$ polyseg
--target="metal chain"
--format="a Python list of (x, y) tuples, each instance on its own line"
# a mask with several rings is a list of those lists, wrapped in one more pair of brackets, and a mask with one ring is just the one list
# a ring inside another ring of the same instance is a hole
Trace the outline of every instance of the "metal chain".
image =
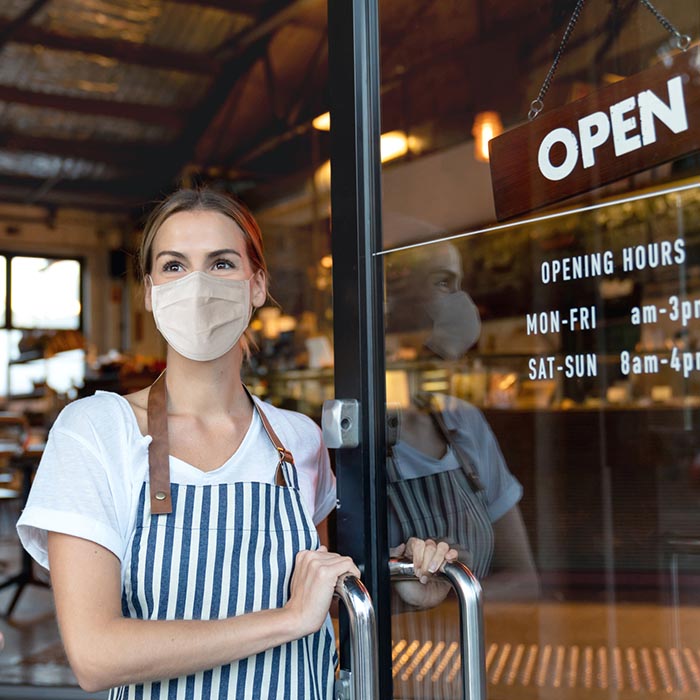
[(528, 120), (532, 120), (543, 110), (543, 100), (549, 88), (564, 50), (581, 12), (585, 0), (578, 0), (560, 43), (552, 64), (546, 76), (536, 99), (531, 102), (530, 109), (528, 113)]
[(688, 35), (682, 35), (667, 18), (656, 9), (649, 0), (639, 0), (655, 17), (659, 22), (669, 33), (673, 35), (676, 41), (676, 47), (684, 51), (688, 48), (691, 42), (691, 37)]
[[(567, 43), (581, 12), (585, 0), (578, 0), (562, 38), (554, 59), (536, 99), (531, 102), (527, 120), (532, 121), (544, 108), (543, 100), (549, 88)], [(649, 0), (639, 0), (648, 9), (668, 32), (674, 36), (677, 48), (685, 51), (691, 43), (691, 37), (687, 35), (682, 35), (667, 18), (656, 9)]]

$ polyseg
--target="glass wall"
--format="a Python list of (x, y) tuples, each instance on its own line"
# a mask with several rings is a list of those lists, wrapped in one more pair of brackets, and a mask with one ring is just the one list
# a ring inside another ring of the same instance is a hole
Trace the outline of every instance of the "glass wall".
[[(496, 112), (507, 130), (523, 122), (570, 18), (574, 3), (427, 3), (400, 17), (382, 16), (383, 131), (402, 129), (414, 149), (402, 163), (385, 162), (383, 177), (385, 252), (389, 543), (396, 547), (413, 535), (449, 541), (480, 579), (484, 590), (488, 692), (489, 698), (697, 697), (700, 692), (700, 305), (700, 159), (692, 153), (547, 209), (529, 212), (520, 221), (496, 224), (488, 163), (477, 160), (479, 143), (470, 134), (480, 112)], [(549, 110), (648, 68), (673, 50), (668, 33), (640, 3), (586, 2), (544, 105)], [(425, 599), (415, 600), (409, 590), (394, 590), (393, 642), (395, 698), (461, 698), (456, 601), (436, 586)], [(698, 3), (678, 2), (658, 6), (684, 34), (700, 35)]]

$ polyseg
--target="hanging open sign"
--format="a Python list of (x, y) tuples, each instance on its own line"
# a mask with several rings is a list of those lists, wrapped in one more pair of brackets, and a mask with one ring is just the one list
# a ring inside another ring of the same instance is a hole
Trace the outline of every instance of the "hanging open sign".
[(492, 182), (497, 219), (503, 220), (593, 189), (700, 149), (700, 49), (694, 48), (636, 75), (614, 84), (558, 109), (542, 113), (532, 122), (509, 131), (489, 143)]

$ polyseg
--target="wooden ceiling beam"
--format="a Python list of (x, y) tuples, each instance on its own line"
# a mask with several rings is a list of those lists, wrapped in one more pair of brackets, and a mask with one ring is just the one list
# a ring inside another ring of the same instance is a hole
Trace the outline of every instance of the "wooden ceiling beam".
[(48, 108), (69, 112), (92, 115), (126, 119), (173, 128), (181, 128), (184, 118), (180, 110), (176, 108), (167, 108), (158, 106), (65, 95), (31, 91), (9, 86), (0, 85), (0, 102), (19, 103), (35, 107)]
[(0, 130), (0, 149), (12, 153), (26, 153), (45, 154), (71, 158), (78, 158), (97, 163), (103, 163), (119, 167), (129, 168), (156, 161), (166, 156), (169, 143), (129, 142), (94, 140), (66, 139), (35, 136)]
[[(449, 60), (459, 60), (469, 63), (477, 62), (484, 51), (495, 44), (496, 37), (503, 36), (516, 43), (519, 36), (525, 35), (524, 27), (539, 27), (537, 16), (516, 23), (511, 23), (506, 26), (498, 26), (497, 30), (483, 37), (476, 43), (455, 43), (429, 55), (419, 61), (408, 66), (402, 66), (400, 72), (384, 76), (381, 88), (383, 94), (396, 87), (404, 80), (410, 79), (410, 75)], [(272, 128), (261, 134), (260, 139), (235, 153), (227, 160), (227, 164), (234, 168), (252, 161), (288, 141), (308, 133), (312, 127), (310, 121), (306, 120), (293, 124), (289, 124), (287, 128)]]
[[(209, 75), (215, 74), (219, 68), (219, 62), (213, 57), (184, 53), (124, 40), (105, 39), (100, 37), (81, 35), (69, 35), (47, 30), (37, 26), (28, 24), (14, 30), (8, 41), (24, 44), (38, 45), (51, 49), (62, 51), (70, 51), (97, 55), (118, 61), (122, 63), (140, 65), (145, 67)], [(12, 22), (0, 22), (0, 38), (8, 30)]]
[(261, 14), (264, 5), (254, 0), (165, 0), (175, 4), (183, 4), (198, 7), (219, 9), (235, 15), (254, 18)]
[[(274, 33), (285, 23), (315, 0), (294, 0), (290, 2), (278, 1), (265, 17), (261, 17), (254, 27), (231, 42), (223, 45), (217, 54), (224, 63), (217, 79), (205, 98), (188, 117), (188, 121), (177, 142), (171, 150), (171, 157), (168, 162), (163, 163), (163, 172), (168, 172), (170, 181), (174, 178), (179, 170), (192, 158), (197, 144), (224, 104), (236, 84), (264, 54), (267, 44)], [(155, 187), (162, 188), (162, 183), (154, 182)]]
[(32, 18), (41, 10), (48, 0), (35, 0), (32, 4), (26, 8), (17, 16), (11, 20), (5, 23), (5, 25), (0, 31), (0, 49), (7, 43), (12, 40), (17, 31), (30, 22)]
[(144, 203), (143, 183), (139, 183), (141, 190), (134, 186), (133, 182), (96, 181), (55, 181), (47, 188), (47, 180), (34, 178), (0, 175), (0, 201), (9, 203), (26, 204), (30, 202), (35, 205), (76, 207), (89, 210), (125, 212)]
[(284, 25), (291, 22), (298, 14), (309, 6), (317, 4), (317, 0), (279, 0), (275, 5), (265, 16), (261, 16), (251, 29), (238, 36), (233, 37), (218, 48), (217, 53), (229, 64), (234, 61), (260, 42), (267, 39)]

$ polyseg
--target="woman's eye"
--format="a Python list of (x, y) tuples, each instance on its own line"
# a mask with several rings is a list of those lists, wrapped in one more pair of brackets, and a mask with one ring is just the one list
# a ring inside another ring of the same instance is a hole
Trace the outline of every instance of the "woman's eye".
[(224, 259), (219, 259), (214, 264), (214, 269), (223, 270), (234, 269), (235, 265), (231, 261)]
[(163, 266), (163, 272), (178, 272), (183, 269), (182, 264), (176, 261), (168, 261)]

